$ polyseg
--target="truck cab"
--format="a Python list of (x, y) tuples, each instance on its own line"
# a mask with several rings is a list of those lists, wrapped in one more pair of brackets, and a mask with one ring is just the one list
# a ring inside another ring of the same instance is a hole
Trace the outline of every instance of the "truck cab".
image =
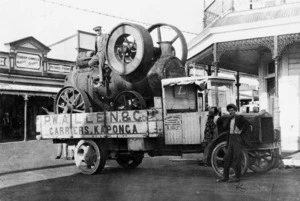
[(162, 79), (162, 96), (164, 120), (165, 145), (181, 144), (185, 145), (192, 144), (201, 144), (204, 139), (204, 131), (208, 113), (211, 108), (216, 107), (220, 113), (226, 113), (226, 106), (230, 103), (234, 103), (234, 79), (217, 76), (210, 76), (206, 77), (190, 77), (180, 78)]

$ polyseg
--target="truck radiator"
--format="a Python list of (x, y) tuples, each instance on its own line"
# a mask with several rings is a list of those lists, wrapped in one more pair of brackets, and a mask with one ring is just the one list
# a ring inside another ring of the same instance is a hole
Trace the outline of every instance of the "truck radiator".
[(262, 143), (270, 143), (274, 142), (274, 133), (273, 118), (271, 117), (264, 117), (260, 118), (260, 132), (259, 141)]

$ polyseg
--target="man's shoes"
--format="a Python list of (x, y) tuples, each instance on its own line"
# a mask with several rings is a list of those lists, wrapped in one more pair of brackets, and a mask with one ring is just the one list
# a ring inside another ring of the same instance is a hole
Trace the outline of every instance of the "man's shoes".
[(56, 156), (55, 159), (60, 159), (61, 157), (60, 156)]
[(240, 182), (240, 178), (234, 178), (236, 177), (229, 179), (228, 182), (231, 183)]
[(230, 179), (223, 177), (221, 178), (216, 180), (217, 183), (226, 182)]

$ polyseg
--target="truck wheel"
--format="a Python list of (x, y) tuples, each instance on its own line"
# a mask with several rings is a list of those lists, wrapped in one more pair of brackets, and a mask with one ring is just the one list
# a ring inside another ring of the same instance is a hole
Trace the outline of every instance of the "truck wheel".
[[(226, 153), (226, 148), (225, 150), (226, 142), (224, 141), (218, 144), (217, 144), (213, 150), (211, 157), (211, 164), (216, 174), (221, 177), (223, 176), (224, 168), (224, 157)], [(241, 169), (242, 176), (247, 171), (249, 163), (249, 160), (248, 155), (244, 149), (242, 152), (243, 153), (242, 170)], [(230, 168), (230, 171), (229, 176), (234, 176), (235, 174), (233, 168)]]
[(122, 167), (126, 169), (133, 169), (137, 167), (137, 166), (141, 164), (144, 157), (144, 153), (142, 152), (139, 152), (135, 153), (121, 153), (117, 155), (116, 160), (118, 164)]
[(270, 149), (268, 150), (252, 150), (248, 151), (248, 153), (250, 161), (249, 169), (253, 171), (253, 172), (260, 173), (266, 172), (270, 170), (275, 166), (277, 157), (278, 157), (278, 149)]
[(89, 175), (96, 173), (100, 171), (104, 168), (106, 161), (106, 157), (105, 149), (100, 145), (99, 145), (92, 140), (80, 140), (78, 144), (76, 146), (74, 154), (75, 158), (75, 163), (77, 167), (81, 172), (81, 173)]

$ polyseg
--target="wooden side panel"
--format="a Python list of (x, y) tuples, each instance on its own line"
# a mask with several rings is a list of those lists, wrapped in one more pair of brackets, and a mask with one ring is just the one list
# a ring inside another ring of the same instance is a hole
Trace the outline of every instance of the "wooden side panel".
[(164, 123), (165, 129), (165, 144), (183, 144), (182, 128), (182, 124), (181, 113), (177, 114), (177, 113), (175, 114), (167, 114), (165, 117)]
[(200, 117), (199, 113), (182, 113), (182, 126), (183, 140), (183, 144), (200, 144), (201, 140), (200, 133)]

